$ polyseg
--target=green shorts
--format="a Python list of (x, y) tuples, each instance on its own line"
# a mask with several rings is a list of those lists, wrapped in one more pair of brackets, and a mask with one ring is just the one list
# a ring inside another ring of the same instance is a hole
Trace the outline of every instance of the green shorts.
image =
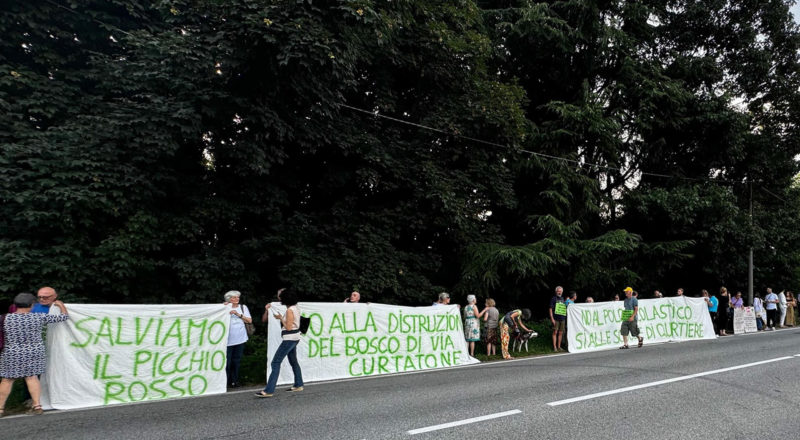
[(566, 320), (555, 320), (555, 323), (553, 328), (554, 332), (565, 332)]

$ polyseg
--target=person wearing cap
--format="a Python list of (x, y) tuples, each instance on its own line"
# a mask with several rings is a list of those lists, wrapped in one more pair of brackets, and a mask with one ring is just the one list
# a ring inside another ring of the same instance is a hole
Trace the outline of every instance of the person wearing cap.
[(446, 292), (441, 292), (438, 296), (438, 301), (433, 303), (433, 307), (434, 306), (448, 305), (450, 301), (450, 295)]
[(625, 293), (623, 319), (621, 325), (620, 332), (623, 338), (623, 346), (619, 349), (628, 349), (628, 334), (638, 338), (638, 347), (642, 347), (643, 343), (643, 337), (639, 335), (639, 331), (637, 322), (638, 306), (638, 299), (632, 296), (634, 290), (630, 287), (626, 287), (624, 291)]
[(555, 294), (551, 299), (549, 307), (549, 315), (553, 328), (552, 338), (554, 351), (562, 351), (561, 345), (562, 339), (566, 324), (566, 305), (563, 296), (563, 287), (557, 286), (555, 289)]

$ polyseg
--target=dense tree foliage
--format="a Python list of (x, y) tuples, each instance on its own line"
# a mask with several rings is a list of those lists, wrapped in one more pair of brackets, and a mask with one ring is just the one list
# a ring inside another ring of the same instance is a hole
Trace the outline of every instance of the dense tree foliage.
[(234, 0), (162, 1), (128, 0), (71, 2), (7, 2), (0, 18), (0, 219), (0, 293), (9, 294), (46, 284), (90, 302), (214, 302), (230, 288), (265, 300), (277, 287), (292, 283), (314, 300), (338, 300), (357, 287), (368, 301), (425, 304), (440, 290), (496, 296), (501, 303), (540, 306), (556, 284), (605, 298), (625, 283), (648, 289), (746, 288), (747, 249), (755, 248), (757, 287), (789, 288), (797, 281), (800, 191), (797, 187), (800, 34), (783, 1), (454, 1)]

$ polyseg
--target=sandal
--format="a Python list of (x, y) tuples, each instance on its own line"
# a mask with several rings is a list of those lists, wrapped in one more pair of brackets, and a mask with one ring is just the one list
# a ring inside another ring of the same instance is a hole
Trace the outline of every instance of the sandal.
[(41, 405), (34, 405), (29, 411), (30, 414), (39, 415), (43, 414), (43, 410)]
[(641, 348), (643, 345), (643, 337), (639, 337), (638, 340), (638, 348)]
[(627, 345), (622, 345), (624, 346), (619, 347), (619, 349), (627, 349), (631, 348)]
[(261, 398), (268, 398), (273, 397), (274, 394), (263, 392), (265, 391), (261, 391), (257, 393), (256, 392), (255, 396)]

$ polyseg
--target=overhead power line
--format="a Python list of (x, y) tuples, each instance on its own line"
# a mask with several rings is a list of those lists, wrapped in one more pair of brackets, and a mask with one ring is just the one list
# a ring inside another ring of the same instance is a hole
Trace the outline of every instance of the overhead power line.
[[(523, 153), (549, 160), (556, 160), (574, 164), (580, 166), (587, 166), (612, 171), (617, 171), (624, 174), (624, 169), (607, 165), (592, 163), (569, 158), (524, 149), (463, 135), (445, 130), (385, 115), (375, 111), (372, 111), (344, 104), (339, 104), (339, 106), (361, 113), (395, 122), (450, 136), (510, 151)], [(644, 176), (648, 176), (671, 179), (676, 179), (688, 181), (731, 184), (738, 183), (745, 183), (745, 181), (738, 181), (722, 179), (696, 178), (644, 171), (637, 171)]]

